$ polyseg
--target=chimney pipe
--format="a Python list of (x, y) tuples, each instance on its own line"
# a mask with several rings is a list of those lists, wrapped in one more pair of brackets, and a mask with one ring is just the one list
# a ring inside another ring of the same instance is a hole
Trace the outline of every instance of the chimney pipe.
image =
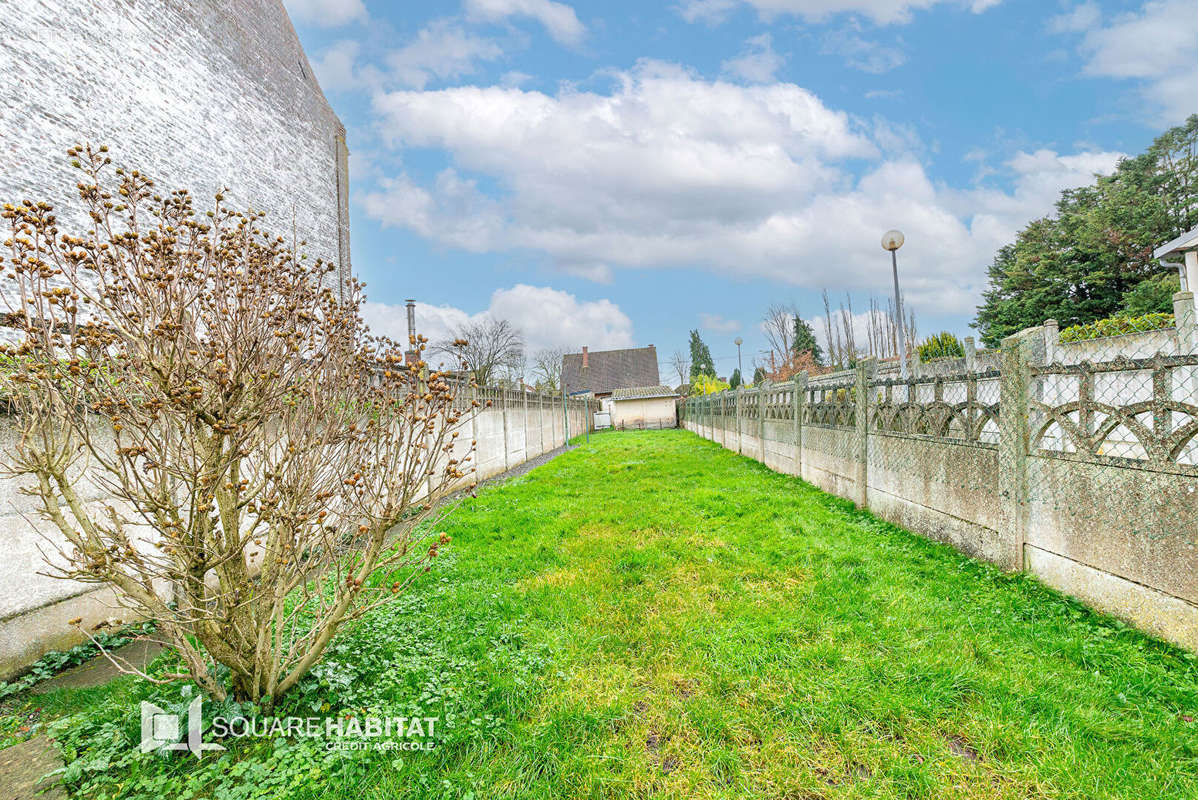
[(406, 304), (409, 340), (409, 347), (404, 351), (405, 363), (409, 364), (413, 364), (417, 362), (415, 315), (415, 303), (414, 299), (407, 299)]
[(582, 368), (586, 369), (589, 365), (588, 352), (588, 347), (583, 345), (582, 350)]

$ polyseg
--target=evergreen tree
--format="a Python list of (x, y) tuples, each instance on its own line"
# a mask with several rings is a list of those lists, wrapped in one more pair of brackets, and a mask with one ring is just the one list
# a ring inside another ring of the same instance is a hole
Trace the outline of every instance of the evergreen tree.
[(823, 353), (810, 324), (804, 320), (796, 312), (794, 319), (793, 352), (796, 357), (800, 356), (805, 352), (810, 352), (812, 360), (815, 365), (823, 365)]
[(697, 329), (690, 331), (690, 375), (693, 381), (697, 376), (704, 375), (715, 377), (716, 373), (713, 360), (708, 346), (703, 342)]
[(729, 382), (730, 389), (735, 389), (742, 385), (742, 380), (739, 368), (733, 370), (733, 372)]
[(1111, 176), (1098, 177), (1093, 185), (1062, 191), (1054, 216), (1034, 220), (1016, 236), (1016, 240), (1000, 249), (988, 271), (989, 283), (974, 324), (986, 345), (995, 346), (1003, 337), (1053, 318), (1064, 328), (1126, 313), (1146, 313), (1171, 310), (1171, 270), (1152, 259), (1153, 248), (1198, 225), (1198, 115), (1193, 115), (1184, 124), (1165, 132), (1141, 155), (1121, 161)]
[(767, 379), (767, 375), (765, 369), (759, 365), (754, 371), (753, 380), (753, 385), (759, 385), (763, 381)]

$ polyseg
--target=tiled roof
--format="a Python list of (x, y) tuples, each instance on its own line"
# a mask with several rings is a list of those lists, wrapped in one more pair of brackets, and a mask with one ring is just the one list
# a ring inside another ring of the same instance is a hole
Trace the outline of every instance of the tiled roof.
[(678, 393), (663, 384), (659, 386), (649, 386), (617, 389), (612, 392), (612, 400), (619, 400), (642, 399), (664, 397), (676, 397)]
[(660, 382), (656, 349), (652, 345), (644, 348), (634, 348), (606, 351), (587, 352), (587, 367), (582, 367), (583, 357), (581, 353), (564, 355), (563, 360), (563, 383), (569, 393), (588, 391), (598, 394), (610, 393), (617, 389), (650, 386), (657, 386)]

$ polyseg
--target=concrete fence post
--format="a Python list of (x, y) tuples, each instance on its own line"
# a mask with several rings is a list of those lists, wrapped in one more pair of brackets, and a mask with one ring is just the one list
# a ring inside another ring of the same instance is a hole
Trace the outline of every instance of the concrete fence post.
[(1032, 364), (1043, 363), (1046, 356), (1045, 328), (1038, 326), (1004, 338), (1002, 342), (1000, 379), (998, 492), (1000, 507), (1000, 535), (1007, 540), (1007, 554), (1001, 566), (1012, 571), (1021, 571), (1024, 566), (1024, 544), (1026, 540), (1029, 517), (1027, 472), (1029, 451), (1029, 406)]
[(1178, 343), (1178, 354), (1189, 354), (1198, 352), (1198, 321), (1195, 310), (1194, 295), (1193, 290), (1174, 293), (1173, 298), (1173, 304), (1175, 320), (1175, 326)]
[(964, 340), (963, 346), (964, 352), (965, 366), (966, 372), (972, 372), (976, 371), (976, 345), (973, 337), (967, 336)]
[(719, 411), (721, 439), (721, 446), (727, 447), (728, 420), (727, 419), (727, 399), (721, 392)]
[(478, 442), (478, 421), (481, 408), (481, 404), (478, 404), (478, 390), (477, 386), (471, 385), (471, 435), (474, 461), (475, 475), (476, 481), (481, 478), (480, 459), (481, 448)]
[(1055, 319), (1050, 319), (1045, 321), (1042, 327), (1043, 333), (1043, 354), (1042, 358), (1044, 363), (1054, 363), (1058, 361), (1059, 357), (1059, 324)]
[(758, 394), (758, 434), (760, 446), (761, 463), (766, 464), (766, 441), (765, 422), (767, 407), (767, 397), (769, 385), (769, 381), (763, 381), (757, 390)]
[(503, 437), (504, 466), (505, 472), (509, 467), (509, 453), (508, 436), (509, 432), (507, 406), (507, 390), (503, 388), (499, 388), (499, 393), (502, 415)]
[(538, 422), (539, 450), (542, 455), (545, 451), (544, 426), (544, 399), (542, 393), (538, 390), (536, 397), (536, 403), (538, 414)]
[(738, 386), (735, 391), (735, 412), (736, 432), (738, 449), (738, 453), (743, 455), (742, 431), (741, 418), (741, 414), (743, 387)]
[(794, 384), (792, 402), (794, 445), (793, 463), (796, 476), (802, 477), (802, 421), (808, 377), (807, 371), (803, 371), (794, 376)]
[(865, 358), (858, 362), (855, 369), (855, 425), (854, 450), (856, 490), (854, 500), (861, 509), (866, 508), (868, 499), (868, 441), (869, 381), (872, 377), (876, 363), (872, 358)]
[(528, 397), (528, 392), (521, 380), (522, 409), (524, 440), (524, 461), (530, 460), (529, 430)]

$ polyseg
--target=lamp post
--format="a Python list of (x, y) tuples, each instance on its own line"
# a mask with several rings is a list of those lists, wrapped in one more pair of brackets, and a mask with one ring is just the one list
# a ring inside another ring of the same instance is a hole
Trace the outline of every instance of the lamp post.
[(737, 347), (738, 353), (738, 366), (737, 371), (740, 376), (741, 382), (744, 382), (743, 368), (741, 360), (741, 345), (743, 344), (743, 340), (741, 337), (737, 337), (734, 341)]
[(895, 313), (899, 342), (900, 375), (904, 380), (908, 378), (907, 352), (904, 323), (897, 270), (897, 250), (904, 244), (905, 238), (901, 231), (891, 229), (882, 236), (882, 247), (891, 252), (895, 302)]

